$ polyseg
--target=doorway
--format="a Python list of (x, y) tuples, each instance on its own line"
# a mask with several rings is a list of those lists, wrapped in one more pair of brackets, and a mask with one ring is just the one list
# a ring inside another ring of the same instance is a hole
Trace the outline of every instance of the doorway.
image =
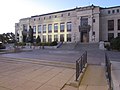
[(81, 42), (85, 43), (89, 42), (89, 35), (87, 31), (85, 32), (81, 32)]

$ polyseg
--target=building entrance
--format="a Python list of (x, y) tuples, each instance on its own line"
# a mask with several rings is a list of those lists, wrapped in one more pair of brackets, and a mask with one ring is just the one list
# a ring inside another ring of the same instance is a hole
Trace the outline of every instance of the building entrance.
[(89, 36), (88, 32), (81, 32), (81, 42), (85, 43), (89, 42)]

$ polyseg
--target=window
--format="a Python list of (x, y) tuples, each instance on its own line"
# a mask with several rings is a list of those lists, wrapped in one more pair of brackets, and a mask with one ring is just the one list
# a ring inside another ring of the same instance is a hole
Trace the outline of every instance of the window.
[(48, 27), (48, 33), (51, 33), (52, 31), (52, 24), (49, 24)]
[(81, 20), (81, 26), (87, 26), (88, 24), (88, 18), (84, 17), (82, 17)]
[(72, 30), (72, 23), (71, 22), (67, 22), (67, 30), (68, 32)]
[(118, 19), (118, 30), (120, 30), (120, 19)]
[(118, 33), (118, 37), (120, 37), (120, 33)]
[(51, 16), (49, 16), (49, 19), (51, 19)]
[(23, 31), (27, 31), (27, 24), (23, 24)]
[(71, 42), (71, 34), (67, 34), (67, 42)]
[(63, 42), (64, 42), (64, 34), (61, 34), (60, 37), (60, 41)]
[(68, 13), (68, 16), (70, 16), (70, 13)]
[(46, 25), (43, 25), (43, 33), (46, 33)]
[(115, 12), (115, 10), (112, 10), (113, 15)]
[(57, 18), (57, 15), (55, 15), (55, 18)]
[(55, 24), (54, 25), (54, 32), (58, 32), (58, 23), (57, 23)]
[(95, 19), (93, 19), (93, 23), (95, 23)]
[(111, 13), (109, 9), (108, 12), (109, 15)]
[(52, 42), (52, 35), (48, 35), (48, 42)]
[(61, 23), (60, 26), (60, 32), (64, 32), (65, 25), (63, 24), (65, 23)]
[(38, 33), (41, 33), (42, 31), (42, 26), (40, 25), (38, 25)]
[(108, 20), (108, 31), (113, 31), (114, 29), (114, 20)]
[(54, 35), (54, 41), (58, 41), (58, 35)]
[(35, 18), (34, 21), (36, 20)]
[(114, 33), (108, 33), (108, 41), (111, 41), (114, 37)]
[(33, 26), (33, 33), (36, 33), (36, 26)]
[(44, 19), (45, 21), (45, 16)]
[(63, 14), (61, 14), (61, 17), (63, 17)]
[(46, 35), (43, 35), (43, 42), (46, 42)]
[(40, 18), (39, 19), (40, 21)]
[(117, 13), (119, 13), (119, 9), (117, 9)]

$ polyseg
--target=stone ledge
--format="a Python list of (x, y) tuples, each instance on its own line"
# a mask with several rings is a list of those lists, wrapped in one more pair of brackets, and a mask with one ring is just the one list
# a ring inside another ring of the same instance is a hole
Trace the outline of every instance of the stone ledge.
[(83, 68), (82, 72), (79, 77), (77, 81), (75, 79), (75, 74), (72, 78), (72, 79), (67, 82), (67, 85), (75, 87), (79, 87), (80, 84), (85, 73), (87, 69), (88, 65), (89, 64), (86, 64), (84, 70)]

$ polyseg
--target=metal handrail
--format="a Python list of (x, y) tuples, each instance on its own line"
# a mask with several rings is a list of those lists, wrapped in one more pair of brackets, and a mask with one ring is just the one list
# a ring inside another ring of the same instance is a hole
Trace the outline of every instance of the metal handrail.
[(82, 72), (85, 67), (86, 62), (87, 64), (87, 51), (85, 51), (81, 57), (77, 60), (76, 61), (76, 81), (77, 81), (80, 74), (81, 72), (82, 74)]
[(109, 88), (112, 89), (112, 83), (111, 70), (111, 64), (109, 59), (106, 53), (105, 54), (105, 61), (106, 71), (106, 75), (108, 79), (109, 83)]

